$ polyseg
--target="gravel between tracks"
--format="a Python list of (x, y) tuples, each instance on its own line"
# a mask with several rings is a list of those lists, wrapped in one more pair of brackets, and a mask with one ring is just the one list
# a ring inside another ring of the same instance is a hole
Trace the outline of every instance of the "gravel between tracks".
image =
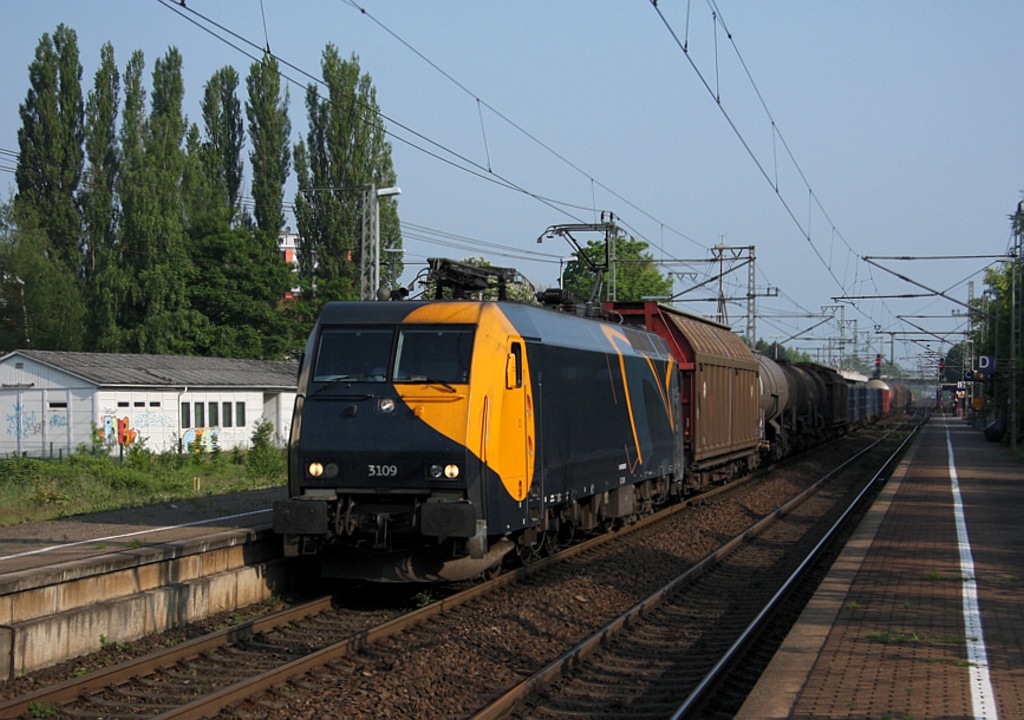
[[(669, 530), (646, 534), (643, 541), (620, 548), (612, 557), (592, 561), (578, 560), (563, 564), (544, 575), (543, 585), (513, 587), (455, 616), (442, 615), (434, 620), (432, 627), (393, 641), (387, 640), (236, 707), (223, 717), (250, 718), (441, 718), (464, 717), (481, 707), (485, 698), (492, 697), (575, 644), (581, 638), (668, 581), (816, 479), (825, 463), (834, 465), (836, 451), (827, 449), (803, 457), (798, 464), (771, 470), (761, 481), (746, 485), (729, 495), (698, 502), (677, 515)], [(201, 623), (123, 646), (110, 646), (102, 652), (23, 677), (0, 686), (0, 698), (11, 698), (82, 673), (168, 646), (273, 609), (268, 603), (241, 611), (225, 613)]]
[(820, 467), (810, 458), (796, 467), (772, 472), (770, 476), (731, 495), (694, 505), (672, 519), (671, 529), (645, 534), (643, 543), (632, 542), (612, 555), (592, 561), (570, 561), (544, 575), (543, 585), (513, 587), (452, 617), (440, 616), (432, 627), (393, 641), (386, 641), (235, 708), (223, 717), (297, 720), (319, 718), (452, 718), (469, 716), (483, 705), (485, 699), (503, 691), (546, 663), (686, 569), (817, 478)]

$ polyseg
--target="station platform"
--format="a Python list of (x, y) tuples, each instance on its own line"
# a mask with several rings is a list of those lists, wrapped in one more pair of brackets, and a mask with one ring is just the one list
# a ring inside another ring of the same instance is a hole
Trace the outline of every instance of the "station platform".
[(743, 720), (850, 718), (933, 719), (972, 718), (1024, 718), (1024, 480), (1024, 465), (1005, 447), (985, 441), (983, 433), (958, 417), (934, 416), (923, 429), (735, 718)]
[(286, 487), (265, 489), (167, 502), (140, 507), (91, 513), (53, 520), (0, 527), (0, 586), (8, 576), (25, 572), (42, 574), (49, 567), (71, 564), (102, 564), (104, 558), (132, 556), (138, 558), (155, 552), (164, 554), (172, 545), (182, 549), (188, 545), (207, 543), (214, 535), (234, 538), (233, 542), (243, 542), (254, 534), (271, 527), (273, 501), (287, 498)]
[(271, 530), (273, 501), (287, 497), (285, 487), (221, 495), (0, 528), (0, 682), (101, 649), (108, 642), (129, 642), (267, 599), (285, 587), (286, 575), (280, 558), (280, 540)]

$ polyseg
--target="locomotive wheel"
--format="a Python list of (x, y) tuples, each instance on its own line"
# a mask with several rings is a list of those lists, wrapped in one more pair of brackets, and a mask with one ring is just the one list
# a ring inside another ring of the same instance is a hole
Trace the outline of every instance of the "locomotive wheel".
[(504, 570), (504, 562), (501, 562), (496, 565), (484, 571), (481, 577), (483, 580), (488, 581), (493, 579), (500, 575)]
[(545, 532), (541, 543), (542, 545), (541, 552), (544, 557), (549, 557), (557, 553), (561, 546), (559, 542), (557, 532)]
[(516, 549), (521, 565), (525, 566), (541, 558), (544, 550), (545, 542), (545, 535), (533, 533), (533, 539), (528, 539), (525, 534), (521, 537), (517, 543)]
[(563, 522), (560, 525), (557, 535), (557, 545), (560, 549), (571, 545), (575, 538), (576, 534), (576, 524), (569, 522)]

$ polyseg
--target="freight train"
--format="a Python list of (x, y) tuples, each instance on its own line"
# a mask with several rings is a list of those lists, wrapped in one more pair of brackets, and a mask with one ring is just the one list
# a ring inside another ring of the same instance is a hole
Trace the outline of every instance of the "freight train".
[(852, 384), (831, 369), (809, 363), (788, 364), (757, 356), (726, 326), (652, 302), (605, 304), (602, 320), (530, 305), (499, 301), (439, 300), (427, 301), (327, 303), (310, 335), (299, 371), (298, 392), (289, 446), (289, 499), (275, 503), (273, 523), (289, 557), (312, 556), (322, 577), (392, 582), (432, 582), (468, 579), (498, 571), (504, 562), (554, 551), (577, 533), (602, 530), (633, 521), (666, 502), (709, 484), (746, 474), (766, 460), (775, 460), (905, 406), (908, 396), (880, 380)]

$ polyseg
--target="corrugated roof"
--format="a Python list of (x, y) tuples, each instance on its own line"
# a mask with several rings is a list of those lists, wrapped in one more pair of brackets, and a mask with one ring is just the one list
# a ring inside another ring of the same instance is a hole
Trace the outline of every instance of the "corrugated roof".
[(705, 356), (725, 358), (748, 367), (756, 367), (757, 363), (751, 351), (742, 339), (727, 327), (693, 316), (677, 312), (666, 313), (666, 315), (689, 342), (695, 353), (695, 360), (699, 361)]
[(27, 350), (18, 350), (8, 356), (19, 355), (57, 368), (104, 386), (167, 386), (273, 388), (296, 389), (298, 364), (294, 361), (268, 361), (168, 355), (97, 353)]

